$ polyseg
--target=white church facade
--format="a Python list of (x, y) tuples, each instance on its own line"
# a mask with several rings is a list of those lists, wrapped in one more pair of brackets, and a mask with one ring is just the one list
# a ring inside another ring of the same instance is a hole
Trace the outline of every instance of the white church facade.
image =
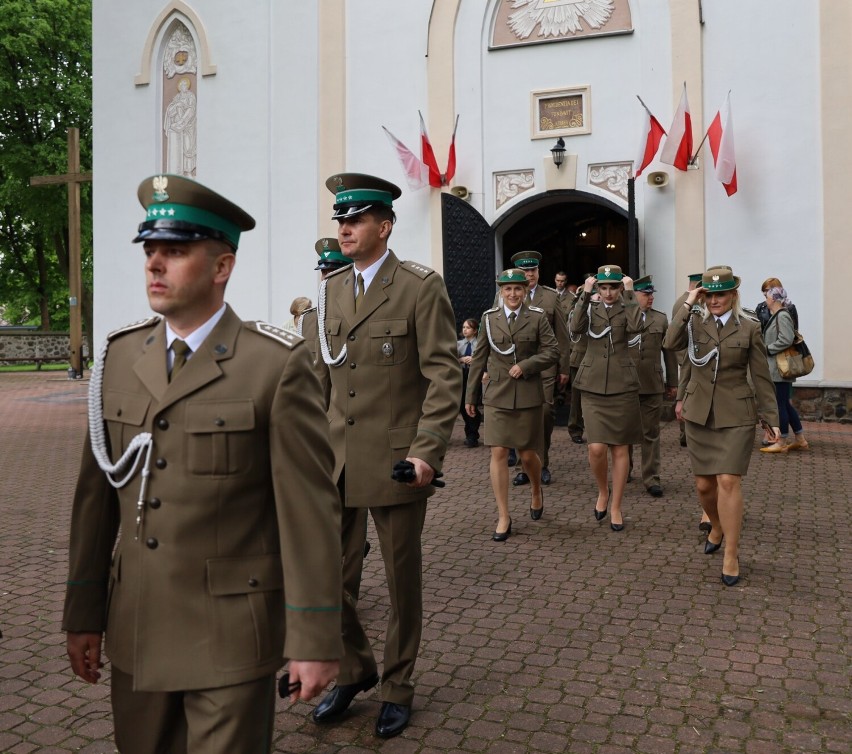
[[(495, 275), (517, 250), (540, 250), (545, 284), (561, 269), (575, 282), (603, 263), (619, 264), (635, 276), (652, 274), (657, 288), (656, 307), (668, 313), (691, 273), (726, 263), (742, 278), (743, 305), (756, 306), (764, 278), (780, 277), (794, 302), (818, 366), (800, 387), (852, 388), (852, 356), (839, 310), (852, 269), (848, 245), (848, 175), (852, 175), (852, 72), (847, 41), (852, 33), (852, 4), (823, 0), (746, 3), (739, 0), (291, 0), (94, 0), (94, 83), (95, 343), (111, 329), (147, 315), (140, 250), (129, 243), (143, 213), (135, 197), (139, 180), (165, 171), (190, 175), (238, 203), (257, 219), (257, 229), (244, 235), (227, 297), (241, 317), (283, 324), (294, 296), (316, 297), (315, 240), (336, 233), (325, 178), (338, 171), (381, 175), (402, 187), (391, 246), (400, 257), (433, 266), (445, 276), (458, 319), (479, 315), (493, 297)], [(633, 182), (645, 113), (637, 94), (667, 130), (686, 84), (696, 147), (730, 91), (739, 189), (729, 197), (715, 174), (708, 142), (685, 172), (657, 159)], [(412, 190), (383, 126), (419, 155), (421, 111), (441, 170), (445, 170), (457, 116), (455, 175), (443, 186)], [(552, 150), (562, 144), (566, 153), (557, 167)]]

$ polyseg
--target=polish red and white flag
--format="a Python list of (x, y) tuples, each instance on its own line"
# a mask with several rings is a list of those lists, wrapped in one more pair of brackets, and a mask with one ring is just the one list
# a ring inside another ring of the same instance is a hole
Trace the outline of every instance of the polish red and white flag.
[(448, 158), (447, 170), (443, 177), (443, 181), (444, 185), (448, 185), (454, 176), (456, 171), (456, 156), (455, 141), (457, 128), (458, 124), (459, 116), (457, 115), (454, 126)]
[(642, 100), (637, 96), (645, 111), (646, 115), (643, 124), (639, 157), (635, 164), (639, 166), (635, 173), (635, 177), (639, 177), (647, 166), (651, 163), (656, 155), (663, 137), (666, 133), (660, 123), (650, 111)]
[(686, 86), (684, 82), (682, 96), (660, 156), (660, 162), (672, 165), (676, 168), (685, 171), (692, 157), (693, 142), (691, 116), (687, 97)]
[(410, 190), (417, 190), (425, 187), (429, 185), (429, 170), (425, 164), (403, 143), (392, 134), (386, 127), (382, 127), (395, 150), (406, 177)]
[(428, 181), (430, 186), (440, 188), (443, 184), (442, 175), (438, 166), (432, 145), (429, 139), (422, 113), (418, 112), (420, 117), (421, 139), (421, 159), (428, 169)]
[(733, 195), (738, 190), (734, 143), (733, 124), (730, 103), (730, 93), (729, 91), (724, 105), (716, 114), (708, 130), (707, 134), (715, 166), (716, 177), (723, 185), (728, 196)]

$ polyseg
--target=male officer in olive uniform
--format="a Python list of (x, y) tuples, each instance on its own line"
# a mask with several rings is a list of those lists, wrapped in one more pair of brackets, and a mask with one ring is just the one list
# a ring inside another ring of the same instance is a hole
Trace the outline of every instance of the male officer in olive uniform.
[[(641, 446), (642, 470), (642, 479), (646, 489), (652, 497), (662, 497), (664, 491), (660, 482), (660, 421), (663, 397), (674, 399), (677, 389), (678, 365), (676, 355), (661, 347), (668, 325), (668, 320), (664, 313), (652, 308), (655, 290), (651, 276), (645, 276), (634, 281), (634, 292), (642, 315), (643, 327), (639, 336), (630, 341), (628, 351), (637, 369), (639, 380), (639, 399), (642, 417), (643, 439)], [(633, 445), (630, 449), (631, 469)], [(665, 375), (663, 371), (663, 362), (665, 362)]]
[[(313, 269), (321, 271), (321, 279), (323, 280), (332, 272), (352, 263), (352, 260), (341, 254), (337, 238), (319, 238), (314, 247), (319, 259), (318, 265)], [(318, 342), (317, 337), (317, 307), (312, 307), (305, 311), (299, 321), (297, 333), (304, 338), (314, 361), (316, 363)]]
[[(401, 193), (398, 187), (381, 179), (361, 174), (337, 174), (325, 183), (335, 196), (334, 213), (342, 252), (355, 261), (353, 267), (334, 272), (323, 282), (319, 300), (319, 353), (331, 379), (330, 430), (335, 457), (335, 473), (344, 503), (342, 535), (345, 557), (358, 559), (354, 564), (344, 562), (343, 638), (345, 651), (338, 684), (312, 712), (318, 724), (339, 718), (359, 692), (372, 688), (378, 681), (376, 661), (356, 611), (368, 507), (374, 521), (387, 576), (391, 609), (385, 644), (381, 691), (382, 705), (375, 731), (380, 738), (400, 734), (408, 724), (415, 690), (411, 679), (422, 632), (421, 535), (434, 474), (439, 473), (457, 414), (462, 372), (457, 358), (454, 316), (442, 277), (427, 267), (397, 258), (387, 245), (396, 218), (391, 204)], [(403, 484), (390, 478), (394, 465), (406, 460), (413, 466), (414, 480)]]
[(137, 195), (148, 213), (134, 242), (143, 242), (148, 303), (160, 315), (113, 332), (91, 376), (89, 432), (72, 509), (68, 580), (63, 621), (72, 671), (91, 684), (100, 678), (102, 635), (112, 665), (111, 688), (117, 749), (124, 754), (270, 752), (277, 670), (288, 657), (292, 699), (315, 697), (337, 674), (341, 644), (340, 500), (332, 479), (333, 458), (319, 389), (303, 339), (262, 322), (242, 322), (224, 300), (225, 288), (235, 265), (240, 232), (254, 227), (254, 220), (233, 203), (187, 177), (163, 175), (142, 182)]
[[(546, 406), (544, 412), (544, 449), (542, 460), (541, 482), (546, 485), (550, 484), (552, 477), (549, 468), (549, 452), (554, 424), (554, 400), (557, 380), (560, 387), (566, 385), (569, 378), (570, 338), (567, 323), (567, 317), (562, 308), (557, 292), (552, 288), (539, 284), (539, 266), (543, 256), (537, 251), (521, 251), (510, 257), (514, 267), (522, 269), (529, 283), (529, 291), (525, 299), (525, 303), (541, 308), (545, 311), (549, 323), (557, 339), (559, 350), (559, 363), (542, 373), (542, 384), (544, 389)], [(527, 474), (520, 467), (513, 481), (514, 486), (530, 483)]]

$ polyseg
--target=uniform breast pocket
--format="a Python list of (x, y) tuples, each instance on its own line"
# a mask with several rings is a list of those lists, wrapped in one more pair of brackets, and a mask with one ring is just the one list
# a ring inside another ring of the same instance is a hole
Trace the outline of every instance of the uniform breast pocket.
[(388, 320), (369, 321), (369, 329), (371, 362), (375, 365), (390, 366), (404, 362), (407, 357), (407, 346), (409, 327), (406, 319), (392, 319)]
[(740, 364), (746, 364), (748, 361), (748, 353), (749, 343), (747, 339), (743, 337), (733, 336), (725, 340), (723, 346), (727, 363)]
[(339, 335), (340, 335), (341, 319), (327, 318), (324, 323), (326, 339), (333, 356), (336, 356), (342, 346)]
[(103, 396), (103, 417), (109, 424), (110, 440), (113, 451), (113, 458), (117, 459), (133, 438), (141, 432), (151, 403), (150, 396), (112, 390), (105, 390)]
[(252, 459), (257, 450), (252, 439), (252, 431), (255, 427), (255, 410), (252, 400), (200, 401), (189, 402), (186, 407), (185, 428), (187, 447), (187, 465), (191, 474), (213, 476), (224, 476), (244, 472), (250, 468)]

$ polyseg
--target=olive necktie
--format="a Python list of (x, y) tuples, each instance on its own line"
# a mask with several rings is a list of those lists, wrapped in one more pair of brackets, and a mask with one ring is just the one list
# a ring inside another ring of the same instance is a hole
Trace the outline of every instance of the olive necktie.
[(717, 331), (720, 333), (724, 325), (721, 319), (722, 318), (717, 318), (716, 321)]
[(361, 273), (358, 273), (356, 277), (356, 286), (355, 307), (355, 311), (357, 311), (362, 299), (365, 294), (363, 277)]
[(170, 374), (170, 380), (171, 382), (186, 363), (187, 357), (191, 352), (190, 347), (182, 340), (177, 339), (173, 341), (171, 348), (174, 355), (172, 368)]
[(517, 316), (516, 312), (511, 312), (509, 315), (508, 320), (509, 328), (510, 332), (513, 332), (514, 324)]

